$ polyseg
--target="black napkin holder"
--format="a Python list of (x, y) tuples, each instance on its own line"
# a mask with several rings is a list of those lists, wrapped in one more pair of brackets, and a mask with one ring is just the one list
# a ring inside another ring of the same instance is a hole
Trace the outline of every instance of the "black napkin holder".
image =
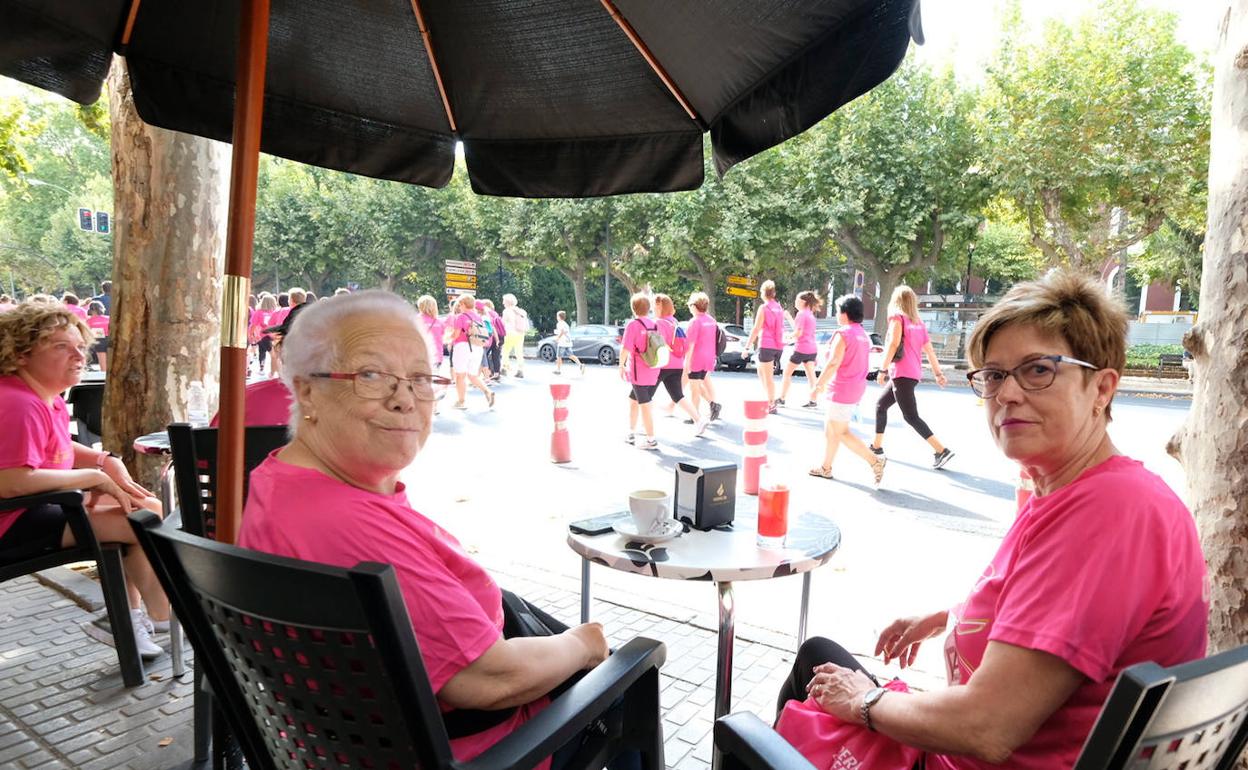
[(674, 504), (676, 518), (696, 529), (706, 531), (725, 524), (731, 524), (735, 517), (737, 464), (702, 466), (682, 462), (676, 464)]

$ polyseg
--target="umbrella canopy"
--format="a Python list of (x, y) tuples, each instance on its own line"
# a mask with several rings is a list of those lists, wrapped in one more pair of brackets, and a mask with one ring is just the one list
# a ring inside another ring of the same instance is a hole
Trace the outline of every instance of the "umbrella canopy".
[[(461, 140), (473, 189), (481, 194), (535, 197), (578, 197), (697, 188), (703, 179), (703, 131), (709, 131), (719, 172), (801, 132), (887, 78), (898, 66), (912, 37), (921, 41), (916, 0), (320, 0), (272, 0), (264, 89), (262, 150), (281, 157), (368, 176), (439, 187), (452, 177), (455, 142)], [(150, 124), (229, 142), (233, 131), (240, 1), (193, 3), (176, 0), (0, 0), (0, 73), (87, 104), (98, 97), (113, 51), (126, 56), (139, 115)]]

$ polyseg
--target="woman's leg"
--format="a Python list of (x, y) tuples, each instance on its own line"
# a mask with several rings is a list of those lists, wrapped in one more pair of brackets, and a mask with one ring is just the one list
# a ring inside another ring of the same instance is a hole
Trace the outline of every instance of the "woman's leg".
[(814, 362), (807, 361), (803, 365), (809, 389), (808, 403), (817, 401), (817, 395), (816, 385), (817, 379)]
[(629, 406), (629, 412), (628, 435), (631, 437), (635, 432), (639, 411), (639, 406), (634, 395), (630, 393), (628, 398)]
[(643, 429), (649, 439), (653, 440), (655, 436), (651, 402), (639, 405)]
[(880, 458), (876, 456), (858, 436), (851, 431), (848, 422), (835, 422), (834, 425), (838, 433), (839, 441), (873, 467)]
[(774, 368), (774, 362), (767, 362), (759, 361), (756, 365), (756, 371), (769, 404), (773, 404), (775, 397)]
[(777, 702), (777, 718), (789, 700), (806, 700), (806, 686), (814, 676), (813, 670), (816, 666), (830, 662), (849, 669), (867, 672), (854, 656), (834, 641), (821, 637), (811, 637), (804, 642), (798, 652), (791, 673), (782, 685)]
[(782, 379), (780, 396), (780, 400), (786, 401), (791, 383), (792, 377), (796, 369), (797, 365), (790, 360), (785, 366)]
[[(170, 618), (169, 603), (142, 549), (139, 545), (127, 519), (117, 508), (97, 513), (89, 513), (88, 520), (99, 542), (123, 543), (127, 545), (123, 558), (123, 568), (126, 574), (131, 609), (138, 609), (140, 596), (152, 620), (164, 621)], [(67, 547), (76, 543), (71, 532), (67, 526), (62, 537), (62, 545)]]
[(895, 389), (896, 379), (890, 379), (887, 387), (878, 400), (876, 405), (875, 438), (872, 446), (876, 448), (882, 447), (882, 443), (887, 423), (887, 412), (896, 401)]
[(821, 467), (828, 470), (832, 468), (834, 459), (842, 439), (841, 435), (836, 426), (844, 424), (834, 422), (829, 420), (825, 422), (825, 450), (823, 460)]
[(107, 371), (107, 359), (108, 353), (101, 352), (97, 354), (98, 363), (101, 371)]
[(894, 389), (896, 393), (896, 399), (905, 420), (937, 453), (944, 451), (944, 447), (934, 436), (930, 428), (920, 416), (917, 407), (915, 392), (917, 380), (906, 378), (894, 379)]

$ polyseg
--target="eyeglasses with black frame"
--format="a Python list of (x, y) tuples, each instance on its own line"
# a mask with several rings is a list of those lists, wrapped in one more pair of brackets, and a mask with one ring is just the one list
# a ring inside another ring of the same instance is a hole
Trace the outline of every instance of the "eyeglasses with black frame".
[(360, 398), (371, 400), (380, 400), (389, 398), (396, 393), (401, 382), (408, 382), (415, 399), (422, 401), (436, 401), (439, 395), (452, 382), (448, 378), (431, 374), (417, 374), (410, 377), (401, 377), (391, 373), (372, 370), (363, 370), (358, 372), (319, 372), (308, 374), (310, 378), (341, 380), (348, 380), (352, 382), (353, 392)]
[(1070, 364), (1097, 371), (1102, 368), (1088, 362), (1062, 355), (1048, 355), (1031, 359), (1012, 369), (982, 368), (968, 372), (967, 378), (974, 393), (981, 398), (991, 398), (996, 394), (1007, 378), (1013, 376), (1022, 389), (1028, 391), (1038, 391), (1050, 387), (1056, 379), (1059, 364)]

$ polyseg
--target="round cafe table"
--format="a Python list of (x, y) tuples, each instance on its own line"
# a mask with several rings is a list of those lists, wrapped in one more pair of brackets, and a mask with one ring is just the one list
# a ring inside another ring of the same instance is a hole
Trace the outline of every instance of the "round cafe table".
[[(840, 546), (841, 531), (828, 515), (813, 511), (790, 511), (788, 533), (783, 549), (767, 549), (757, 546), (757, 498), (738, 497), (734, 523), (709, 531), (699, 531), (686, 526), (683, 534), (671, 540), (655, 544), (643, 544), (613, 532), (597, 535), (568, 534), (567, 545), (582, 558), (581, 620), (588, 623), (591, 591), (590, 564), (649, 577), (713, 582), (717, 585), (719, 622), (715, 709), (716, 720), (730, 712), (735, 614), (732, 586), (734, 581), (768, 579), (798, 574), (803, 576), (798, 628), (798, 646), (805, 640), (812, 570), (828, 562)], [(712, 766), (719, 768), (721, 758), (716, 750)]]

